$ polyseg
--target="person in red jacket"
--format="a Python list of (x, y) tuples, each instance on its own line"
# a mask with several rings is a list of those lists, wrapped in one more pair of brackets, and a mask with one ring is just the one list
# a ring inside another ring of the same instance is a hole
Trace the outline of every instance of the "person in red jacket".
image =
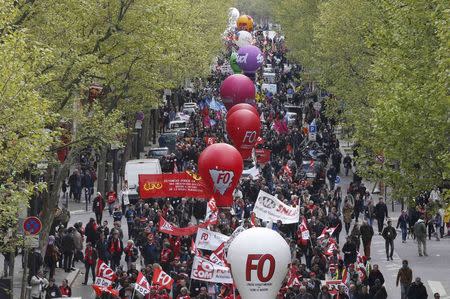
[(97, 192), (97, 196), (95, 197), (93, 201), (93, 205), (92, 209), (94, 212), (96, 216), (96, 222), (101, 224), (103, 212), (105, 206), (105, 202), (101, 193), (99, 192)]
[(171, 269), (170, 268), (171, 263), (173, 259), (173, 252), (170, 248), (170, 244), (171, 243), (167, 242), (165, 243), (160, 255), (160, 259), (161, 265), (163, 269), (166, 273), (169, 273)]
[(182, 287), (180, 293), (177, 297), (177, 299), (191, 299), (190, 295), (189, 297), (189, 292), (187, 287), (183, 287), (183, 289)]
[(90, 242), (87, 242), (86, 245), (84, 261), (85, 265), (85, 279), (83, 285), (87, 285), (88, 280), (89, 276), (89, 271), (91, 271), (92, 275), (92, 280), (94, 284), (95, 280), (95, 270), (97, 258), (98, 257), (96, 249), (94, 248)]
[(62, 281), (62, 285), (59, 287), (61, 295), (63, 298), (67, 297), (71, 297), (72, 295), (71, 287), (68, 285), (68, 281), (67, 279), (63, 279)]

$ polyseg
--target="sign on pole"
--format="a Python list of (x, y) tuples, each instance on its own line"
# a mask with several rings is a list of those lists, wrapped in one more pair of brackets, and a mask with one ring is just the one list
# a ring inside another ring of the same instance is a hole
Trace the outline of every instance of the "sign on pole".
[(33, 216), (29, 217), (28, 217), (24, 220), (23, 225), (24, 232), (29, 235), (38, 235), (42, 228), (42, 222), (37, 217)]

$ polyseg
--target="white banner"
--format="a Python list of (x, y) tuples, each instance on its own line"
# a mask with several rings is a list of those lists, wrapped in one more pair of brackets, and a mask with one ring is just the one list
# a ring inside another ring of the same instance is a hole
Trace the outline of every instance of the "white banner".
[(112, 281), (105, 278), (99, 277), (97, 276), (95, 279), (95, 280), (94, 284), (100, 286), (107, 287), (111, 285), (112, 285), (113, 282)]
[(195, 243), (197, 249), (210, 250), (214, 250), (218, 248), (222, 243), (226, 242), (229, 238), (229, 237), (220, 233), (201, 228), (199, 228), (197, 232)]
[(191, 279), (199, 280), (208, 282), (221, 283), (231, 284), (233, 281), (229, 267), (223, 267), (213, 263), (199, 256), (195, 256), (193, 262), (191, 274)]
[(272, 221), (275, 223), (279, 220), (281, 220), (283, 224), (290, 224), (299, 222), (300, 214), (300, 210), (298, 206), (294, 208), (285, 204), (275, 197), (263, 191), (260, 191), (254, 207), (253, 211), (257, 217), (265, 221)]

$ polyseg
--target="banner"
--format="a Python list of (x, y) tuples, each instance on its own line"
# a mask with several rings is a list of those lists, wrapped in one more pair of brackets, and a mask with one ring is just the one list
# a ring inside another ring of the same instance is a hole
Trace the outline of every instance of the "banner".
[(199, 228), (197, 232), (197, 235), (195, 240), (195, 244), (198, 249), (209, 250), (216, 250), (222, 243), (226, 242), (229, 238), (229, 237), (220, 233), (201, 228)]
[(95, 285), (103, 287), (107, 287), (111, 285), (117, 278), (116, 274), (115, 273), (109, 266), (100, 259), (97, 260), (96, 271), (96, 276), (94, 284)]
[(195, 256), (193, 262), (191, 274), (191, 279), (194, 279), (208, 282), (219, 283), (232, 284), (233, 280), (231, 274), (230, 269), (227, 267), (220, 266), (209, 261), (201, 257)]
[(182, 197), (201, 198), (203, 199), (211, 197), (211, 196), (204, 186), (201, 177), (197, 174), (185, 171), (187, 172), (175, 173), (153, 174), (139, 174), (139, 194), (142, 199), (169, 197)]
[(271, 152), (271, 150), (267, 149), (255, 149), (256, 159), (257, 163), (262, 164), (270, 162)]
[(213, 225), (217, 224), (218, 218), (218, 209), (214, 198), (212, 198), (208, 201), (206, 214), (205, 218), (205, 222), (209, 222), (208, 223)]
[(257, 217), (265, 221), (272, 221), (275, 223), (279, 220), (281, 220), (283, 224), (290, 224), (299, 222), (300, 215), (300, 211), (299, 206), (295, 207), (295, 208), (287, 205), (282, 202), (275, 197), (263, 191), (260, 191), (254, 207), (253, 211)]
[(303, 240), (307, 240), (310, 239), (310, 233), (308, 229), (308, 227), (306, 223), (305, 217), (303, 217), (301, 222), (300, 227), (301, 236)]
[(174, 282), (174, 279), (172, 278), (165, 272), (160, 268), (155, 268), (153, 274), (153, 279), (152, 281), (153, 285), (158, 285), (163, 287), (166, 289), (171, 290)]
[(192, 226), (181, 228), (176, 227), (171, 224), (167, 221), (161, 216), (160, 215), (159, 226), (159, 231), (166, 234), (174, 236), (187, 236), (195, 234), (199, 228), (204, 228), (208, 226), (209, 224), (210, 223), (206, 222), (196, 226)]
[(150, 285), (148, 281), (144, 275), (143, 276), (142, 272), (139, 272), (139, 273), (136, 280), (135, 286), (135, 290), (144, 296), (149, 293), (150, 293)]
[(223, 243), (212, 252), (209, 258), (210, 261), (220, 266), (226, 266), (225, 257), (225, 250), (224, 252), (225, 243)]

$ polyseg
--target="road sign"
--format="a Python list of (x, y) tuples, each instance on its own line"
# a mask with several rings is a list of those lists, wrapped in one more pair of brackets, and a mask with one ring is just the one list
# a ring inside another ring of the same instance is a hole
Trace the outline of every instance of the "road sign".
[(24, 239), (24, 246), (27, 248), (39, 248), (39, 235), (26, 235)]
[(315, 124), (311, 124), (310, 126), (309, 124), (309, 133), (317, 133), (317, 126)]
[(42, 227), (42, 222), (37, 217), (31, 216), (32, 217), (28, 217), (25, 219), (23, 224), (24, 232), (30, 235), (36, 235), (41, 231)]

